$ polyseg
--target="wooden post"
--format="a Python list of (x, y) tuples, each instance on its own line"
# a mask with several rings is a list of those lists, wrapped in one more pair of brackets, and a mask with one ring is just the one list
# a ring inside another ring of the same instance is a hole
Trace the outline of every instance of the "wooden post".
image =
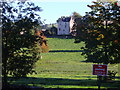
[(102, 76), (97, 76), (98, 86), (98, 90), (100, 90), (101, 85), (102, 83), (101, 84), (102, 78)]

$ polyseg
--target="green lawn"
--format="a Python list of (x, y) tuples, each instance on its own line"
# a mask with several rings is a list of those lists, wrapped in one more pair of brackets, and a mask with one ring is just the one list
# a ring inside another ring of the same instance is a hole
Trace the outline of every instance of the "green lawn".
[(81, 47), (85, 44), (83, 43), (75, 44), (74, 41), (74, 39), (66, 39), (52, 38), (48, 38), (49, 49), (50, 48), (52, 50), (80, 50), (80, 46)]
[[(47, 88), (97, 88), (97, 83), (96, 76), (92, 75), (92, 64), (94, 63), (88, 63), (84, 62), (85, 60), (84, 56), (81, 56), (82, 49), (81, 51), (80, 47), (84, 46), (84, 42), (77, 44), (74, 43), (74, 39), (66, 39), (52, 38), (48, 38), (48, 44), (51, 52), (52, 50), (53, 52), (46, 53), (42, 53), (42, 59), (40, 60), (36, 63), (36, 67), (34, 68), (38, 74), (28, 75), (29, 78), (22, 78), (17, 81), (13, 82), (14, 83), (19, 84), (34, 85), (39, 87), (39, 86)], [(116, 78), (116, 82), (112, 83), (104, 83), (102, 86), (102, 88), (110, 88), (119, 87), (120, 81), (119, 83), (117, 79)], [(108, 65), (108, 69), (115, 70), (117, 71), (118, 70), (118, 66), (117, 64), (115, 65)], [(74, 51), (75, 49), (75, 52), (71, 52), (71, 50)], [(60, 52), (57, 52), (58, 51)]]

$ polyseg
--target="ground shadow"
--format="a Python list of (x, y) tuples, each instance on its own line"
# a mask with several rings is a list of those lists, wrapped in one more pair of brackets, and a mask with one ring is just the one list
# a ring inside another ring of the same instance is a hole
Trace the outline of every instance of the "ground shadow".
[(91, 63), (95, 63), (96, 62), (84, 60), (79, 62)]
[(65, 39), (74, 39), (74, 37), (69, 35), (58, 35), (54, 36), (47, 36), (47, 38), (52, 38)]
[(51, 52), (83, 52), (83, 50), (50, 50), (52, 51), (48, 51)]
[[(37, 88), (44, 88), (42, 87), (36, 87), (36, 84), (38, 86), (49, 85), (53, 85), (51, 86), (56, 85), (64, 85), (69, 86), (67, 85), (72, 86), (84, 86), (84, 87), (88, 86), (92, 87), (90, 86), (97, 86), (98, 84), (97, 85), (97, 80), (89, 79), (70, 79), (56, 78), (39, 78), (31, 77), (28, 77), (24, 78), (17, 79), (13, 78), (9, 78), (10, 81), (10, 79), (13, 80), (12, 83), (14, 86), (16, 84), (20, 86), (20, 85), (24, 86), (22, 85), (27, 86), (32, 85), (32, 87)], [(120, 88), (120, 81), (114, 81), (114, 83), (105, 83), (101, 86), (103, 86), (107, 88), (112, 88), (117, 87), (115, 90), (118, 88)]]

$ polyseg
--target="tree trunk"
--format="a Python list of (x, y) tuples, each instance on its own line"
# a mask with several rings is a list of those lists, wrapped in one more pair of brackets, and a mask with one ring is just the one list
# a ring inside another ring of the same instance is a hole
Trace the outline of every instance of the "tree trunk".
[(2, 71), (3, 79), (2, 80), (3, 84), (2, 85), (4, 89), (8, 84), (7, 79), (8, 81), (7, 77), (8, 79), (7, 74), (7, 60), (4, 60), (7, 58), (4, 58), (3, 61), (3, 66)]

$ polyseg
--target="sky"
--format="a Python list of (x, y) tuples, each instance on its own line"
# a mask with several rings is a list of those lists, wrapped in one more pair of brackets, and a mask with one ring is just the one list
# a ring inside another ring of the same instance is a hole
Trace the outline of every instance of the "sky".
[[(113, 0), (27, 0), (27, 1), (31, 1), (35, 3), (35, 5), (39, 6), (44, 11), (40, 12), (39, 13), (40, 17), (41, 15), (41, 21), (45, 23), (45, 24), (49, 24), (56, 23), (56, 22), (58, 19), (59, 18), (62, 16), (71, 16), (73, 12), (76, 12), (83, 16), (85, 15), (85, 12), (89, 12), (92, 10), (88, 7), (86, 6), (89, 5), (93, 5), (92, 1), (115, 1)], [(21, 1), (25, 1), (26, 0), (19, 0)], [(15, 1), (17, 0), (13, 0)]]
[(79, 1), (81, 0), (77, 1), (74, 0), (74, 3), (73, 1), (63, 0), (65, 1), (62, 0), (58, 2), (57, 0), (55, 2), (54, 0), (50, 2), (49, 0), (49, 2), (46, 0), (45, 2), (41, 1), (43, 2), (37, 1), (39, 2), (34, 2), (35, 4), (36, 5), (40, 7), (42, 7), (40, 8), (44, 10), (43, 11), (39, 13), (41, 17), (41, 20), (44, 21), (45, 24), (49, 24), (56, 23), (56, 22), (58, 19), (59, 18), (62, 16), (68, 16), (72, 15), (73, 12), (76, 12), (83, 16), (85, 15), (85, 12), (88, 12), (92, 10), (88, 7), (87, 6), (87, 5), (91, 5), (92, 4), (92, 0), (86, 1), (85, 0)]

